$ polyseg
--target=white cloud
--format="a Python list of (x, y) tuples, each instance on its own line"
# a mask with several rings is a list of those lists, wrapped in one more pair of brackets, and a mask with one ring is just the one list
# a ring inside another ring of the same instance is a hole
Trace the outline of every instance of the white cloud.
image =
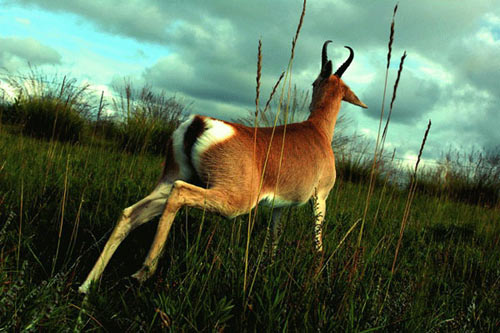
[(488, 24), (497, 28), (500, 28), (500, 16), (497, 15), (493, 13), (487, 13), (484, 15), (484, 19)]
[(0, 80), (0, 93), (1, 99), (9, 102), (13, 102), (17, 96), (17, 93), (15, 88), (14, 88), (6, 82)]
[(479, 41), (484, 43), (490, 46), (496, 47), (500, 46), (500, 39), (495, 38), (495, 37), (492, 31), (487, 28), (483, 28), (477, 32), (475, 36)]

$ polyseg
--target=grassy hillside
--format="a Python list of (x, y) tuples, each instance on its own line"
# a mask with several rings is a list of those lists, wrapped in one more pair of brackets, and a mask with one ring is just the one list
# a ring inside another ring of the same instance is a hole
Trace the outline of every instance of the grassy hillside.
[(70, 329), (140, 331), (170, 329), (174, 331), (266, 329), (272, 331), (284, 330), (357, 331), (377, 329), (412, 331), (497, 331), (500, 326), (498, 311), (500, 303), (500, 208), (489, 208), (451, 201), (444, 196), (426, 196), (417, 192), (403, 237), (394, 272), (391, 272), (407, 195), (405, 191), (392, 187), (377, 186), (371, 200), (360, 248), (357, 241), (368, 186), (363, 182), (353, 183), (339, 179), (329, 198), (324, 229), (324, 256), (314, 252), (312, 207), (306, 206), (290, 209), (285, 215), (284, 230), (276, 260), (271, 262), (266, 241), (269, 210), (261, 209), (250, 242), (249, 288), (243, 291), (244, 263), (248, 216), (230, 220), (194, 209), (184, 209), (177, 217), (157, 272), (147, 283), (138, 287), (127, 278), (140, 267), (155, 231), (156, 220), (134, 231), (118, 250), (99, 283), (86, 300), (75, 291), (92, 267), (122, 209), (138, 200), (151, 190), (161, 171), (162, 158), (156, 155), (127, 153), (103, 139), (76, 144), (42, 140), (10, 133), (3, 125), (0, 134), (0, 331), (65, 331)]

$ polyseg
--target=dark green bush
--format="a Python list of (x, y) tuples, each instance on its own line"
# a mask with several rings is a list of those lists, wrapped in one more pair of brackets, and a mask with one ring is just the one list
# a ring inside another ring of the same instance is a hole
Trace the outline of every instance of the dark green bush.
[(34, 97), (14, 104), (14, 113), (18, 121), (22, 124), (24, 133), (31, 136), (47, 139), (55, 139), (61, 141), (66, 141), (75, 142), (79, 140), (85, 126), (85, 122), (79, 113), (75, 111), (71, 105), (63, 104), (60, 100), (48, 98), (38, 98)]
[(13, 104), (5, 102), (0, 103), (0, 121), (5, 124), (15, 124), (18, 122), (18, 118), (16, 115), (15, 109)]
[(146, 118), (140, 119), (134, 117), (129, 119), (120, 126), (120, 133), (118, 137), (119, 145), (126, 150), (135, 153), (144, 152), (146, 151), (157, 154), (161, 154), (165, 153), (166, 144), (168, 141), (177, 124), (158, 121)]
[(102, 119), (95, 121), (92, 125), (94, 129), (94, 133), (98, 136), (103, 138), (107, 140), (116, 140), (120, 137), (121, 133), (119, 126), (116, 122), (110, 119)]
[(14, 75), (4, 74), (1, 78), (15, 95), (14, 101), (3, 98), (0, 110), (1, 122), (20, 126), (24, 134), (40, 138), (74, 142), (80, 139), (86, 126), (86, 120), (90, 119), (97, 104), (89, 89), (89, 84), (78, 84), (77, 80), (52, 74), (48, 75), (32, 66), (27, 74)]

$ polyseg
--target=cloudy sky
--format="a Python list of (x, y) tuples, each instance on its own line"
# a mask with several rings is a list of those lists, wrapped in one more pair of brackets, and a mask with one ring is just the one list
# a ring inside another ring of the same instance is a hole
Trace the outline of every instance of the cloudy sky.
[[(52, 71), (71, 75), (111, 94), (113, 85), (127, 77), (139, 85), (145, 82), (192, 102), (191, 111), (228, 120), (246, 116), (254, 107), (257, 42), (262, 38), (263, 48), (262, 95), (267, 96), (279, 75), (287, 66), (290, 48), (302, 7), (301, 0), (263, 1), (202, 1), (107, 0), (103, 1), (75, 0), (0, 0), (0, 67), (12, 73), (24, 73), (29, 62), (48, 72)], [(428, 160), (439, 158), (441, 151), (451, 148), (466, 149), (498, 146), (500, 141), (500, 3), (496, 0), (457, 1), (453, 0), (400, 0), (396, 22), (396, 30), (389, 84), (391, 90), (403, 50), (408, 53), (398, 92), (386, 146), (395, 148), (400, 158), (411, 158), (417, 154), (428, 120), (432, 119), (433, 124), (424, 155)], [(355, 60), (343, 78), (369, 108), (365, 110), (345, 104), (341, 112), (351, 119), (350, 130), (364, 134), (369, 138), (376, 136), (380, 115), (390, 22), (395, 1), (349, 0), (309, 0), (302, 30), (297, 45), (292, 82), (301, 90), (308, 91), (320, 68), (320, 50), (323, 42), (330, 38), (329, 56), (338, 66), (348, 55), (343, 45), (349, 45), (355, 50)]]

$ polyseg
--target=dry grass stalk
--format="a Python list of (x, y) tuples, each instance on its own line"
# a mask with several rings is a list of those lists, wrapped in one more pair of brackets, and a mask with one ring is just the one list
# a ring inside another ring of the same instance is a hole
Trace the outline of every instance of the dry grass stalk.
[(390, 35), (388, 45), (387, 65), (387, 69), (389, 68), (390, 64), (391, 55), (392, 51), (392, 46), (394, 38), (394, 34), (395, 30), (394, 28), (395, 24), (395, 20), (394, 19), (397, 12), (398, 6), (398, 4), (396, 4), (394, 8), (392, 20), (390, 30)]
[(257, 65), (256, 84), (256, 94), (255, 103), (256, 107), (255, 116), (255, 121), (257, 122), (259, 110), (259, 104), (260, 88), (260, 84), (262, 65), (262, 40), (259, 40), (258, 47)]
[(394, 34), (395, 16), (397, 12), (398, 6), (396, 3), (393, 13), (388, 46), (387, 63), (385, 76), (383, 96), (377, 138), (374, 154), (373, 162), (371, 171), (370, 176), (369, 188), (367, 194), (364, 211), (359, 234), (358, 239), (358, 249), (361, 245), (361, 241), (364, 229), (367, 214), (369, 206), (373, 192), (375, 183), (375, 174), (377, 166), (377, 162), (379, 153), (380, 135), (385, 106), (385, 102), (387, 86), (388, 76), (392, 51), (392, 45), (394, 38)]
[[(259, 107), (260, 85), (261, 74), (262, 64), (262, 42), (263, 41), (259, 40), (258, 47), (257, 62), (256, 85), (256, 95), (255, 102), (256, 106), (254, 122), (254, 131), (253, 154), (253, 161), (256, 157), (258, 126)], [(250, 235), (253, 227), (252, 221), (255, 220), (255, 216), (252, 220), (252, 210), (250, 210), (248, 220), (247, 239), (245, 255), (245, 263), (244, 286), (244, 290), (246, 290), (247, 281), (248, 259), (250, 239)], [(256, 206), (254, 214), (256, 216), (257, 212), (257, 208)], [(253, 174), (254, 170), (252, 167), (252, 182), (253, 180)], [(249, 196), (249, 202), (251, 202), (253, 198)], [(253, 184), (250, 185), (253, 186)]]
[[(384, 182), (380, 196), (379, 201), (375, 215), (373, 220), (375, 224), (376, 223), (380, 210), (382, 202), (384, 198), (385, 192), (386, 191), (388, 182), (392, 172), (392, 169), (388, 170), (390, 171), (387, 171), (384, 181)], [(396, 149), (394, 149), (392, 155), (390, 164), (393, 165), (396, 151)]]
[(16, 269), (19, 270), (20, 255), (21, 249), (21, 238), (22, 234), (23, 214), (24, 193), (24, 178), (21, 178), (21, 190), (20, 199), (19, 220), (19, 226), (17, 250), (16, 265)]
[(392, 98), (391, 100), (389, 112), (383, 132), (382, 136), (381, 153), (383, 152), (388, 128), (390, 121), (393, 109), (394, 102), (396, 98), (397, 90), (399, 83), (404, 64), (404, 61), (407, 55), (405, 51), (401, 59), (398, 71), (396, 80), (394, 85)]
[(291, 58), (290, 59), (291, 61), (294, 57), (294, 52), (297, 40), (298, 40), (299, 35), (303, 22), (303, 20), (305, 16), (306, 4), (306, 0), (303, 1), (303, 6), (301, 14), (297, 28), (296, 33), (292, 42)]
[(56, 252), (53, 261), (51, 276), (53, 276), (57, 262), (60, 246), (62, 235), (63, 226), (64, 222), (65, 210), (67, 200), (68, 184), (69, 162), (71, 156), (69, 153), (67, 156), (65, 176), (64, 179), (64, 186), (63, 195), (61, 201), (60, 226), (59, 224), (59, 226), (58, 239), (56, 248)]
[[(280, 155), (279, 164), (276, 183), (275, 192), (278, 186), (284, 151), (284, 147), (286, 136), (286, 132), (288, 120), (288, 113), (290, 104), (292, 81), (292, 73), (293, 63), (295, 52), (295, 48), (299, 35), (302, 26), (306, 8), (306, 0), (304, 0), (301, 14), (294, 39), (293, 39), (290, 59), (287, 71), (288, 84), (287, 99), (285, 106), (284, 125), (281, 151)], [(286, 83), (283, 85), (282, 94), (280, 100), (280, 106), (284, 97), (284, 91)], [(276, 127), (276, 123), (279, 115), (279, 110), (277, 111), (274, 127)], [(270, 143), (269, 147), (272, 145)]]
[(406, 51), (404, 51), (404, 53), (401, 59), (400, 64), (398, 71), (397, 76), (394, 87), (393, 94), (390, 105), (390, 111), (392, 111), (394, 102), (396, 98), (396, 95), (397, 89), (400, 79), (404, 64), (404, 61), (407, 55)]
[[(304, 0), (301, 14), (297, 28), (296, 33), (292, 42), (292, 46), (291, 53), (287, 69), (285, 75), (285, 81), (289, 78), (289, 86), (291, 83), (291, 74), (293, 65), (293, 61), (295, 53), (295, 47), (302, 27), (306, 6), (306, 0)], [(284, 91), (286, 83), (282, 88), (282, 92), (271, 135), (269, 144), (264, 162), (260, 184), (257, 193), (257, 197), (259, 196), (262, 190), (266, 169), (270, 154), (271, 147), (280, 111), (280, 107), (283, 101)], [(247, 292), (248, 259), (250, 238), (257, 214), (258, 208), (257, 204), (254, 209), (253, 218), (249, 218), (248, 232), (247, 237), (247, 246), (245, 252), (245, 266), (243, 292)], [(253, 283), (249, 290), (246, 302), (244, 307), (245, 309), (252, 291)], [(283, 138), (282, 146), (284, 146), (284, 142), (286, 133), (286, 117), (285, 120)], [(278, 178), (280, 173), (283, 150), (281, 153), (278, 171)], [(255, 280), (259, 265), (255, 271), (253, 282)], [(277, 185), (279, 182), (279, 178), (276, 183)], [(290, 98), (290, 92), (287, 97)], [(271, 208), (273, 208), (274, 202)], [(278, 83), (281, 79), (281, 76)]]
[(320, 268), (316, 273), (314, 277), (315, 279), (316, 280), (327, 266), (327, 265), (332, 258), (339, 249), (342, 246), (346, 239), (349, 235), (355, 228), (361, 220), (362, 219), (358, 219), (349, 229), (343, 237), (339, 242), (336, 248), (332, 252), (324, 263), (320, 267)]
[(420, 162), (424, 147), (430, 130), (431, 125), (431, 121), (429, 118), (428, 126), (426, 131), (424, 135), (423, 141), (420, 149), (415, 167), (414, 173), (414, 177), (416, 177), (418, 166)]
[(415, 167), (414, 172), (411, 178), (411, 182), (407, 200), (406, 202), (400, 229), (400, 233), (398, 241), (396, 248), (392, 266), (391, 272), (393, 275), (395, 271), (395, 267), (400, 247), (401, 247), (402, 239), (406, 225), (407, 225), (413, 199), (416, 191), (416, 187), (417, 181), (416, 182), (418, 168), (426, 141), (431, 127), (431, 120), (429, 120), (428, 124), (420, 149)]
[(280, 76), (273, 88), (264, 108), (261, 113), (262, 114), (266, 112), (269, 107), (271, 101), (279, 85), (285, 74), (285, 72), (283, 71)]
[[(287, 69), (285, 73), (285, 82), (288, 78), (289, 84), (289, 90), (290, 90), (291, 80), (291, 76), (295, 51), (295, 48), (302, 25), (305, 14), (306, 0), (304, 0), (301, 14), (295, 36), (293, 40), (292, 45), (291, 53)], [(273, 125), (273, 129), (271, 135), (270, 142), (267, 151), (262, 173), (261, 182), (257, 196), (260, 195), (263, 184), (264, 177), (272, 143), (280, 112), (280, 108), (283, 103), (284, 95), (284, 90), (287, 82), (282, 86), (282, 90), (278, 107)], [(286, 135), (286, 116), (285, 119), (283, 137), (283, 145)], [(278, 85), (282, 78), (280, 77), (275, 87)], [(283, 152), (281, 152), (280, 163), (281, 168), (281, 163)], [(252, 226), (255, 221), (256, 214), (254, 214), (254, 220)], [(288, 100), (290, 97), (290, 92), (288, 94)], [(276, 183), (279, 184), (279, 178)], [(257, 205), (255, 209), (257, 212)], [(278, 178), (279, 176), (279, 170), (278, 172)], [(270, 99), (273, 97), (271, 95)]]
[(75, 220), (73, 224), (73, 227), (69, 242), (67, 254), (66, 252), (66, 259), (71, 258), (77, 239), (79, 226), (81, 218), (81, 213), (83, 204), (85, 201), (84, 199), (85, 193), (87, 186), (85, 186), (82, 192), (82, 193)]

